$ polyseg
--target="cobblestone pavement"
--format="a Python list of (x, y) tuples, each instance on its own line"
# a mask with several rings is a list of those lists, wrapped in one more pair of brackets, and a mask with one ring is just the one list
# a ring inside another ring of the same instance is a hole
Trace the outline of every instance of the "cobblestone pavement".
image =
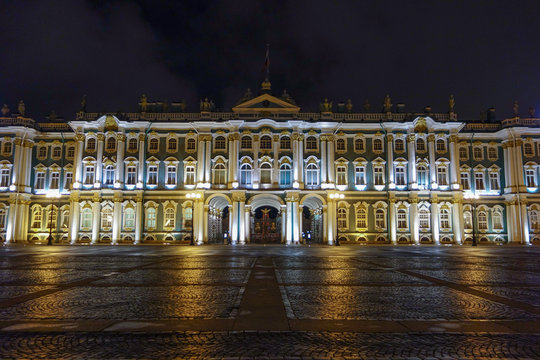
[(540, 358), (540, 248), (512, 246), (498, 247), (358, 247), (212, 246), (190, 247), (138, 246), (15, 246), (0, 247), (0, 358), (126, 359), (219, 358), (377, 358), (385, 359)]

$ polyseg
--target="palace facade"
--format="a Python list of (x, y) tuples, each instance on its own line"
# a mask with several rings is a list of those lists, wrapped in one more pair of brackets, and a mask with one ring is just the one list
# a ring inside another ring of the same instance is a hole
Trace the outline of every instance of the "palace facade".
[(368, 105), (360, 112), (355, 112), (350, 101), (333, 105), (325, 99), (318, 112), (302, 112), (286, 91), (281, 97), (270, 95), (270, 83), (264, 82), (260, 96), (249, 93), (230, 112), (218, 112), (210, 100), (201, 101), (199, 113), (186, 113), (184, 103), (149, 102), (143, 95), (137, 113), (87, 113), (85, 102), (73, 121), (64, 121), (51, 117), (44, 122), (25, 117), (24, 103), (13, 113), (5, 104), (0, 119), (0, 237), (3, 242), (86, 244), (193, 243), (197, 244), (304, 243), (334, 244), (337, 239), (342, 243), (369, 244), (463, 244), (468, 242), (529, 244), (540, 239), (539, 211), (540, 119), (515, 116), (499, 122), (466, 122), (458, 120), (451, 97), (447, 113), (432, 113), (429, 107), (418, 113), (405, 113), (402, 105), (393, 106), (387, 96), (382, 111), (371, 112)]

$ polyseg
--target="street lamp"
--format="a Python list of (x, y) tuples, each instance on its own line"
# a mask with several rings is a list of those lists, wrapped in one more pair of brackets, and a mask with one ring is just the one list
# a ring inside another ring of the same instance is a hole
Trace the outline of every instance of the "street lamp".
[(338, 199), (342, 199), (344, 198), (344, 194), (336, 193), (332, 193), (329, 196), (331, 200), (336, 200), (336, 237), (335, 246), (340, 246), (339, 239), (339, 224), (338, 205), (337, 201)]
[(194, 203), (196, 199), (200, 199), (201, 198), (201, 194), (196, 192), (191, 192), (193, 193), (189, 193), (185, 196), (189, 199), (194, 199), (191, 203), (191, 229), (190, 244), (191, 246), (195, 245), (194, 240)]
[[(47, 197), (51, 198), (51, 206), (49, 214), (49, 233), (47, 245), (51, 245), (53, 244), (52, 239), (53, 241), (52, 234), (52, 223), (54, 207), (54, 200), (55, 198), (59, 198), (60, 196), (58, 192), (48, 192), (46, 196)], [(57, 222), (58, 220), (58, 215), (57, 217)]]

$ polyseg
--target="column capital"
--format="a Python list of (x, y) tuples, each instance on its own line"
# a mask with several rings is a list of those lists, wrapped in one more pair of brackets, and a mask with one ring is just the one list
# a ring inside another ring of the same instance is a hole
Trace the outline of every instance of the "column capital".
[(449, 137), (449, 141), (452, 142), (457, 142), (458, 140), (458, 136), (455, 134), (451, 134)]
[(31, 149), (34, 145), (35, 145), (33, 141), (25, 140), (23, 144), (23, 146)]
[(273, 140), (274, 142), (278, 142), (280, 137), (278, 136), (280, 135), (273, 135)]
[(72, 191), (69, 197), (70, 201), (78, 202), (80, 197), (80, 195), (79, 191), (75, 190), (73, 191)]
[(14, 139), (14, 144), (17, 145), (21, 145), (22, 143), (22, 139), (18, 137)]
[(286, 195), (285, 200), (288, 202), (298, 202), (299, 200), (299, 193), (297, 192), (287, 192)]
[(394, 140), (394, 135), (392, 133), (388, 133), (386, 137), (387, 137), (387, 141), (390, 142)]
[(145, 134), (141, 133), (139, 133), (138, 138), (139, 141), (144, 141), (145, 139)]
[(427, 137), (428, 141), (429, 142), (434, 142), (435, 140), (435, 135), (431, 133), (430, 135), (429, 133)]
[(246, 197), (245, 193), (241, 191), (242, 192), (234, 192), (231, 194), (233, 202), (245, 202), (246, 198)]
[(98, 141), (104, 141), (105, 139), (105, 135), (102, 133), (98, 133), (97, 136)]
[(94, 192), (93, 196), (92, 197), (92, 201), (95, 202), (100, 202), (100, 194), (98, 192)]
[(81, 142), (85, 140), (85, 135), (81, 133), (77, 133), (79, 134), (76, 134), (74, 138), (77, 142)]
[(121, 133), (117, 135), (117, 141), (122, 141), (122, 142), (126, 140), (126, 138), (125, 134), (124, 134)]
[(228, 138), (230, 140), (239, 140), (240, 138), (240, 134), (238, 133), (229, 133)]
[(415, 134), (409, 134), (407, 137), (407, 141), (410, 142), (415, 142), (416, 138)]

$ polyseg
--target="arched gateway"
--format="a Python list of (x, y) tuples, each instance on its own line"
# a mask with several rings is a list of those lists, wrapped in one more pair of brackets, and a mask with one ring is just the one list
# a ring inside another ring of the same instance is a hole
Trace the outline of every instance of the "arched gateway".
[(282, 213), (285, 206), (282, 199), (275, 195), (269, 194), (259, 194), (249, 199), (247, 206), (249, 210), (249, 219), (246, 228), (247, 242), (252, 243), (263, 243), (278, 244), (283, 242), (283, 227), (284, 223)]
[(220, 194), (214, 194), (209, 197), (206, 202), (208, 214), (207, 221), (207, 242), (210, 244), (223, 244), (229, 242), (229, 224), (230, 214), (229, 207), (231, 204), (230, 200), (226, 195)]

